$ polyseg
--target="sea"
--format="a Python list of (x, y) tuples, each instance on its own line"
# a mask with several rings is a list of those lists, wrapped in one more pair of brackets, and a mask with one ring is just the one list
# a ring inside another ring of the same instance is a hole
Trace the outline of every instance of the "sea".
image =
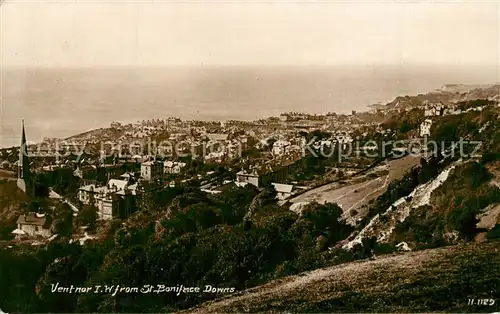
[(28, 141), (36, 142), (46, 138), (64, 138), (97, 128), (106, 127), (112, 122), (132, 123), (143, 120), (172, 117), (178, 117), (184, 120), (254, 120), (278, 115), (283, 112), (304, 112), (320, 114), (330, 112), (347, 113), (366, 110), (368, 105), (392, 101), (396, 96), (413, 95), (430, 92), (447, 84), (488, 84), (500, 81), (498, 67), (478, 66), (391, 65), (336, 66), (220, 66), (165, 67), (147, 68), (142, 67), (60, 68), (14, 68), (2, 67), (0, 75), (0, 148), (19, 145), (21, 133), (21, 122), (24, 118)]

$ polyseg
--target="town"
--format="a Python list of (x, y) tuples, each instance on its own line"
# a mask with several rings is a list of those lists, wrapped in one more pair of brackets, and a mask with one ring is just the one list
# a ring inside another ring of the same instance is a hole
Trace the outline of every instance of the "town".
[[(73, 216), (90, 217), (73, 237), (82, 243), (94, 237), (89, 226), (100, 220), (124, 219), (132, 213), (152, 207), (151, 201), (173, 189), (184, 186), (195, 187), (204, 193), (218, 194), (232, 187), (243, 187), (249, 184), (259, 189), (273, 186), (280, 203), (296, 211), (311, 201), (335, 200), (346, 209), (345, 215), (355, 224), (363, 218), (362, 208), (382, 193), (384, 187), (420, 161), (420, 155), (410, 158), (406, 147), (384, 147), (381, 142), (392, 143), (396, 140), (422, 142), (430, 136), (433, 120), (444, 116), (464, 114), (471, 111), (480, 111), (487, 106), (498, 106), (497, 95), (484, 100), (462, 101), (458, 92), (440, 92), (428, 93), (427, 98), (449, 98), (450, 93), (458, 98), (453, 101), (432, 103), (423, 95), (394, 101), (384, 106), (372, 106), (371, 111), (346, 115), (331, 113), (321, 115), (292, 112), (256, 121), (183, 121), (177, 118), (149, 120), (125, 125), (115, 121), (107, 128), (98, 129), (63, 140), (51, 139), (29, 144), (23, 126), (20, 147), (1, 149), (0, 168), (3, 173), (17, 174), (17, 186), (31, 197), (49, 199), (32, 207), (33, 211), (22, 213), (17, 220), (17, 228), (11, 232), (17, 240), (41, 244), (57, 237), (53, 214), (57, 206), (63, 204), (73, 212)], [(327, 187), (334, 187), (339, 193), (325, 193)], [(358, 195), (346, 197), (349, 190), (354, 191)], [(397, 163), (395, 156), (403, 157), (402, 162)], [(415, 99), (425, 99), (414, 105)], [(384, 180), (382, 188), (375, 188)], [(342, 205), (342, 200), (352, 199)], [(420, 148), (415, 154), (424, 153)]]
[[(15, 295), (36, 300), (13, 304), (7, 308), (58, 309), (62, 311), (136, 311), (137, 307), (173, 312), (199, 305), (212, 306), (202, 302), (317, 268), (338, 266), (362, 277), (353, 261), (391, 263), (395, 257), (413, 265), (416, 254), (433, 254), (442, 259), (439, 248), (449, 246), (469, 251), (448, 258), (467, 262), (472, 254), (483, 266), (494, 270), (499, 225), (500, 199), (499, 85), (468, 91), (440, 90), (423, 95), (400, 97), (385, 105), (371, 106), (368, 112), (313, 114), (291, 112), (256, 121), (183, 121), (177, 118), (159, 119), (128, 124), (113, 122), (110, 126), (63, 139), (48, 139), (30, 142), (33, 135), (25, 133), (25, 120), (20, 123), (20, 146), (1, 149), (0, 162), (0, 262), (4, 268), (14, 270), (17, 277), (2, 277), (3, 286), (12, 286), (20, 275), (30, 283)], [(180, 293), (145, 293), (126, 287), (161, 286), (167, 282), (186, 287), (214, 287), (180, 297)], [(498, 276), (492, 275), (487, 286), (480, 279), (474, 289), (484, 292), (494, 286)], [(54, 283), (60, 283), (56, 291), (77, 287), (79, 293), (54, 293)], [(108, 293), (98, 287), (121, 287), (126, 293)], [(261, 302), (251, 304), (252, 309), (263, 310)], [(215, 302), (216, 311), (223, 312), (221, 303)], [(339, 282), (350, 276), (342, 275), (332, 281)], [(461, 281), (464, 275), (459, 271), (455, 280)], [(29, 264), (33, 271), (27, 272), (22, 267)], [(320, 284), (329, 286), (330, 279), (326, 278)], [(422, 267), (427, 271), (435, 271), (434, 267)]]

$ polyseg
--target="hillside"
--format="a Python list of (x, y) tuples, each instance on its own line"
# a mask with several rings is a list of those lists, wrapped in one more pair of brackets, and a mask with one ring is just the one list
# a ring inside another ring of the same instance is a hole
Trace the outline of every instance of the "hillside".
[[(205, 303), (199, 307), (178, 313), (214, 313), (257, 312), (276, 313), (285, 311), (302, 312), (422, 312), (434, 311), (455, 312), (492, 312), (500, 310), (500, 253), (500, 243), (496, 241), (476, 245), (463, 245), (381, 257), (374, 260), (364, 260), (321, 269), (275, 281), (268, 284), (234, 294), (226, 298)], [(471, 306), (467, 304), (469, 298), (479, 298), (496, 299), (494, 306)]]
[(438, 90), (442, 91), (460, 93), (465, 93), (470, 91), (474, 89), (487, 88), (491, 87), (491, 85), (475, 85), (455, 84), (446, 84), (441, 88)]
[(398, 96), (392, 101), (388, 103), (382, 108), (386, 109), (409, 108), (422, 106), (425, 102), (434, 103), (441, 103), (445, 104), (464, 101), (471, 101), (481, 99), (485, 99), (498, 100), (500, 93), (500, 85), (486, 85), (482, 86), (468, 85), (459, 85), (449, 84), (441, 89), (424, 94), (422, 94), (411, 96)]
[(4, 179), (0, 177), (0, 240), (4, 240), (12, 238), (10, 232), (15, 228), (17, 219), (22, 210), (23, 203), (27, 201), (26, 195), (19, 190), (15, 180), (8, 179)]

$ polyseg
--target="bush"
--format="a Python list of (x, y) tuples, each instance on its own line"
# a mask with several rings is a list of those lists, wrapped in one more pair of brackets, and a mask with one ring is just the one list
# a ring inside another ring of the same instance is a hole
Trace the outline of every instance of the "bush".
[(490, 230), (487, 234), (487, 239), (500, 239), (500, 224), (496, 224), (494, 228)]
[(95, 228), (95, 224), (98, 217), (97, 213), (97, 209), (93, 206), (84, 206), (82, 210), (78, 213), (77, 221), (80, 226), (88, 226), (88, 230)]
[(475, 217), (479, 213), (479, 209), (467, 205), (463, 203), (456, 207), (454, 211), (448, 216), (448, 221), (451, 226), (460, 233), (461, 237), (468, 241), (472, 240), (477, 232), (476, 224), (480, 221)]
[(373, 249), (374, 253), (381, 254), (388, 254), (392, 253), (396, 251), (396, 246), (390, 243), (376, 243)]
[(481, 160), (481, 164), (483, 164), (483, 165), (488, 163), (500, 160), (500, 153), (494, 152), (485, 152), (482, 156)]

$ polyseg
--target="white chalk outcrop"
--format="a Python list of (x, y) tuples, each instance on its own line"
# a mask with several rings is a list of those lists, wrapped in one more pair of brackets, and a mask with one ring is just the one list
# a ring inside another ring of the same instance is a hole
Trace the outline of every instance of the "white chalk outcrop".
[(397, 224), (404, 221), (410, 214), (411, 210), (426, 205), (430, 205), (431, 196), (432, 192), (442, 185), (447, 180), (450, 173), (456, 166), (462, 164), (462, 160), (459, 160), (446, 168), (434, 179), (424, 184), (417, 186), (407, 197), (403, 197), (394, 202), (384, 213), (375, 215), (366, 227), (365, 226), (353, 240), (343, 245), (342, 249), (350, 250), (357, 244), (361, 244), (363, 239), (372, 237), (376, 237), (378, 243), (388, 242)]

